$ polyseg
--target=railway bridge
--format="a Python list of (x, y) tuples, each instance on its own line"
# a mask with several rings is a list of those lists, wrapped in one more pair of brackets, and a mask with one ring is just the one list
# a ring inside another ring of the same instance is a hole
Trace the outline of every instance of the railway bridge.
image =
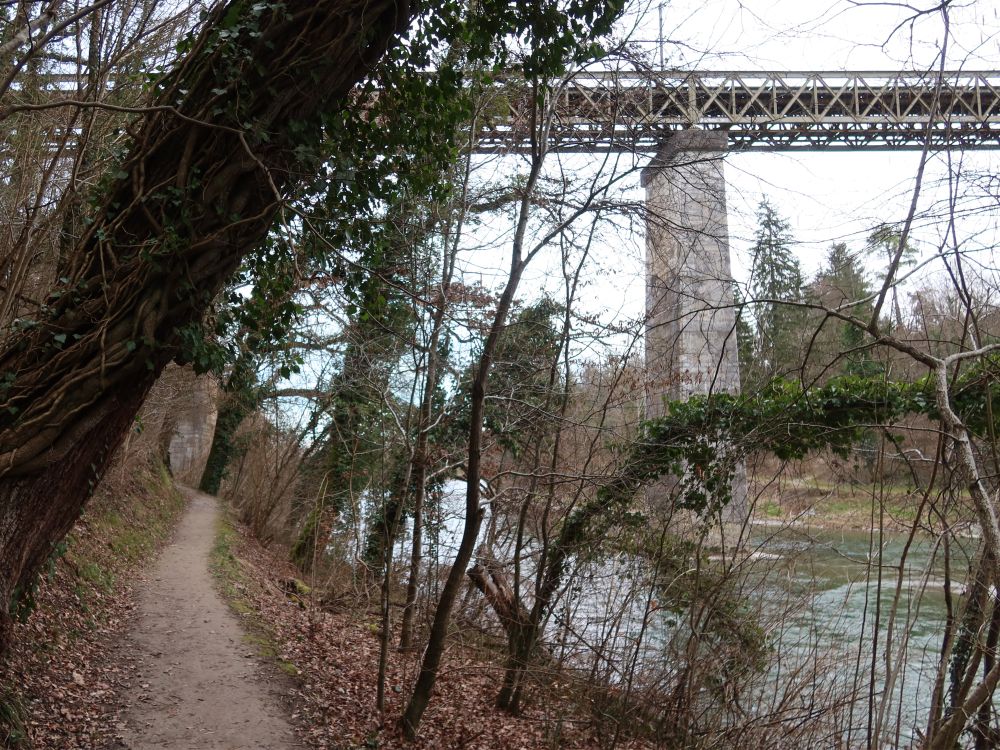
[[(551, 94), (554, 119), (548, 131), (549, 145), (563, 152), (634, 151), (652, 156), (642, 175), (647, 204), (646, 330), (647, 418), (662, 416), (666, 401), (714, 391), (738, 392), (740, 381), (726, 205), (724, 155), (740, 151), (812, 151), (1000, 149), (1000, 71), (824, 72), (676, 71), (580, 74)], [(506, 114), (483, 126), (477, 151), (524, 151), (530, 148), (532, 102), (526, 98), (509, 97)], [(737, 480), (728, 520), (746, 517), (745, 480)]]

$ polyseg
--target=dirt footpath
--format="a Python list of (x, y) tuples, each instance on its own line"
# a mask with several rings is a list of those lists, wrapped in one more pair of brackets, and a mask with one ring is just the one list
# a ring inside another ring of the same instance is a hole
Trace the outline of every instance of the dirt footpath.
[(127, 747), (137, 750), (169, 748), (178, 750), (219, 749), (231, 750), (288, 749), (299, 747), (284, 712), (262, 678), (252, 650), (243, 640), (243, 633), (235, 617), (216, 591), (208, 566), (219, 512), (214, 498), (189, 490), (190, 504), (171, 545), (165, 549), (139, 598), (137, 621), (123, 646), (134, 652), (137, 672), (124, 716), (126, 728), (122, 733)]

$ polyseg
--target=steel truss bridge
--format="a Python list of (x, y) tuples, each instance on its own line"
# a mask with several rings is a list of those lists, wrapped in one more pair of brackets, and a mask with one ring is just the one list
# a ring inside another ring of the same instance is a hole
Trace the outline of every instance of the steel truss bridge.
[[(580, 73), (550, 93), (554, 117), (549, 134), (550, 145), (560, 150), (586, 152), (617, 151), (656, 152), (673, 132), (691, 128), (727, 132), (731, 150), (809, 151), (814, 150), (919, 150), (927, 145), (933, 149), (1000, 149), (1000, 71), (894, 72), (820, 72), (652, 71), (620, 73)], [(501, 93), (480, 131), (479, 152), (527, 151), (530, 147), (532, 99), (513, 84)]]

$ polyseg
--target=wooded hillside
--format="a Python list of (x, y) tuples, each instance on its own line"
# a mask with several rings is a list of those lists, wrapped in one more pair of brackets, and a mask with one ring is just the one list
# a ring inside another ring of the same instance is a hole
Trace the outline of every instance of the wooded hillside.
[[(795, 223), (762, 195), (751, 236), (732, 238), (737, 274), (710, 280), (733, 298), (693, 301), (734, 316), (728, 341), (739, 350), (739, 393), (714, 387), (717, 371), (660, 372), (643, 346), (661, 320), (677, 328), (676, 348), (702, 321), (679, 303), (674, 319), (654, 317), (647, 243), (658, 232), (691, 256), (699, 233), (639, 196), (640, 170), (719, 170), (722, 154), (696, 153), (682, 165), (650, 162), (638, 139), (599, 147), (574, 139), (568, 86), (605, 98), (610, 121), (630, 116), (593, 82), (650, 73), (686, 44), (661, 38), (650, 52), (648, 14), (616, 0), (442, 2), (242, 0), (203, 4), (134, 0), (0, 2), (0, 212), (0, 656), (0, 727), (9, 746), (68, 747), (113, 742), (127, 680), (112, 678), (100, 638), (84, 632), (79, 660), (61, 632), (90, 622), (101, 638), (137, 628), (122, 612), (154, 584), (118, 586), (149, 566), (182, 511), (165, 475), (195, 374), (211, 377), (211, 443), (180, 479), (227, 503), (211, 562), (222, 591), (259, 652), (293, 678), (282, 718), (312, 747), (578, 747), (993, 746), (1000, 731), (992, 702), (1000, 671), (1000, 518), (996, 509), (998, 340), (993, 180), (925, 147), (917, 156), (907, 209), (830, 241), (818, 263), (804, 263)], [(954, 35), (948, 3), (905, 13), (901, 27)], [(509, 151), (479, 141), (486, 126), (519, 134)], [(824, 537), (832, 526), (861, 530), (858, 548)], [(705, 196), (690, 183), (669, 188), (710, 202), (725, 215), (726, 195)], [(186, 508), (213, 519), (211, 500), (190, 491)], [(949, 42), (938, 45), (935, 71), (951, 66)], [(688, 397), (649, 408), (680, 383)], [(679, 274), (656, 282), (684, 297)]]

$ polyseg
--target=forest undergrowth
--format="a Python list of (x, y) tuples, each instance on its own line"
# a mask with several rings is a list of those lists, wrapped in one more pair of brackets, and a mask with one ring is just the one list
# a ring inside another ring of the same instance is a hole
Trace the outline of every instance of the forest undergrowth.
[[(615, 733), (613, 717), (603, 715), (599, 696), (583, 700), (572, 674), (537, 674), (532, 690), (535, 699), (528, 702), (522, 715), (516, 717), (495, 708), (493, 691), (503, 675), (503, 648), (470, 622), (456, 620), (428, 716), (416, 741), (407, 742), (395, 719), (401, 712), (419, 668), (419, 653), (390, 652), (385, 717), (378, 715), (375, 698), (380, 636), (377, 592), (368, 601), (362, 592), (330, 599), (319, 589), (305, 586), (281, 545), (266, 549), (241, 523), (223, 525), (214, 555), (216, 570), (231, 605), (244, 621), (259, 652), (275, 660), (285, 673), (296, 675), (293, 718), (302, 741), (313, 748), (411, 748), (415, 750), (516, 750), (520, 748), (597, 748), (607, 743), (601, 732)], [(619, 740), (615, 747), (625, 750), (653, 747), (639, 739)], [(266, 636), (262, 635), (258, 623), (267, 623)]]

